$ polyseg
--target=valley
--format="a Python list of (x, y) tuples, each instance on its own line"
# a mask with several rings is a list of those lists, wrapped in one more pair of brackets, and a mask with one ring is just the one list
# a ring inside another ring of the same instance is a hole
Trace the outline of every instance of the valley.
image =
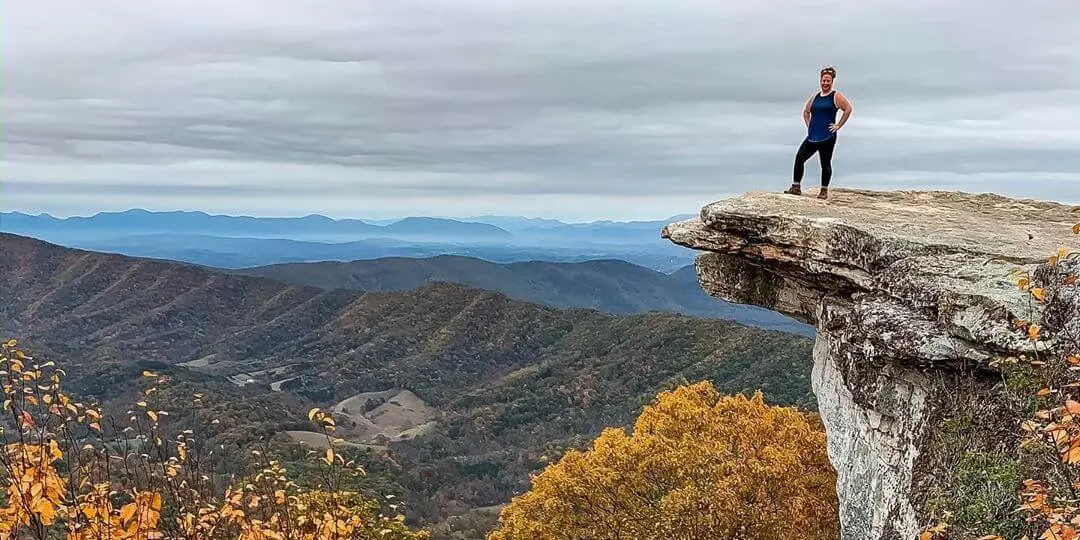
[[(360, 452), (372, 472), (369, 482), (404, 498), (411, 523), (434, 525), (454, 520), (490, 524), (490, 509), (527, 488), (529, 476), (569, 449), (585, 446), (605, 426), (626, 425), (657, 392), (689, 381), (710, 380), (724, 393), (747, 392), (760, 388), (771, 403), (816, 406), (810, 388), (810, 340), (796, 335), (758, 329), (726, 321), (663, 313), (613, 315), (585, 309), (562, 309), (514, 300), (500, 293), (440, 282), (400, 292), (369, 292), (291, 284), (263, 277), (231, 274), (183, 264), (70, 249), (26, 237), (0, 234), (0, 334), (15, 337), (42, 357), (63, 361), (73, 392), (107, 404), (106, 410), (120, 413), (134, 401), (141, 371), (149, 368), (168, 376), (171, 382), (150, 398), (159, 409), (191, 411), (175, 419), (178, 428), (196, 428), (238, 464), (249, 448), (268, 445), (286, 454), (294, 439), (318, 446), (303, 413), (313, 406), (334, 412), (348, 451)], [(193, 405), (192, 393), (205, 396)]]

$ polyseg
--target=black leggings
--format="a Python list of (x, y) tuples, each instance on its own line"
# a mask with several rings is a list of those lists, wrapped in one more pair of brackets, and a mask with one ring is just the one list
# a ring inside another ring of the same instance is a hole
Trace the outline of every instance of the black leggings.
[(819, 152), (819, 158), (821, 166), (821, 183), (822, 187), (828, 187), (831, 179), (832, 173), (831, 161), (835, 145), (838, 137), (834, 134), (831, 138), (817, 142), (812, 142), (807, 139), (803, 141), (798, 150), (795, 158), (793, 180), (797, 184), (801, 183), (804, 172), (804, 164), (815, 152)]

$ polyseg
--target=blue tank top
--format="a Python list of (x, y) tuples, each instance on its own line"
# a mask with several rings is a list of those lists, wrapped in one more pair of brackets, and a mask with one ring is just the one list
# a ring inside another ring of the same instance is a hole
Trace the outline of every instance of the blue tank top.
[(818, 142), (826, 140), (835, 135), (835, 134), (828, 129), (829, 125), (836, 121), (836, 114), (838, 110), (834, 102), (834, 96), (835, 90), (829, 92), (826, 96), (821, 96), (820, 92), (816, 94), (811, 105), (811, 115), (808, 127), (808, 140), (811, 142)]

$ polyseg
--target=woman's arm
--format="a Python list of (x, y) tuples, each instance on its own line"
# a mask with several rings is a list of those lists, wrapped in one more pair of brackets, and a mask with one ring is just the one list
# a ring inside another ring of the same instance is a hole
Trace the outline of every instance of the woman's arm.
[(811, 96), (804, 105), (803, 114), (804, 124), (809, 128), (809, 123), (811, 116), (811, 106), (814, 98), (815, 97)]
[(853, 108), (849, 100), (844, 95), (839, 92), (837, 92), (835, 96), (835, 102), (837, 107), (842, 113), (841, 120), (837, 123), (832, 123), (829, 127), (830, 131), (835, 132), (839, 131), (849, 119), (853, 110)]

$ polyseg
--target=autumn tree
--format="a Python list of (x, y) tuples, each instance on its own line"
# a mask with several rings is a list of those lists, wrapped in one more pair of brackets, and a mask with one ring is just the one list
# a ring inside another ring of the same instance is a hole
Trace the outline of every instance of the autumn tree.
[[(363, 470), (334, 450), (341, 441), (332, 436), (336, 426), (331, 416), (316, 408), (309, 412), (309, 419), (326, 438), (327, 448), (313, 456), (318, 472), (318, 488), (306, 488), (289, 479), (285, 468), (279, 461), (252, 450), (250, 473), (233, 476), (215, 471), (212, 456), (203, 456), (191, 429), (169, 437), (161, 424), (170, 414), (153, 406), (155, 392), (170, 380), (149, 371), (142, 373), (149, 384), (124, 423), (105, 416), (99, 406), (79, 401), (62, 391), (63, 371), (52, 362), (42, 362), (25, 353), (14, 340), (0, 343), (0, 377), (3, 394), (0, 461), (0, 539), (132, 540), (180, 539), (197, 540), (424, 540), (428, 533), (410, 531), (403, 523), (403, 516), (384, 516), (379, 503), (339, 487), (345, 475), (363, 475)], [(203, 395), (193, 395), (193, 406)]]
[(838, 538), (838, 508), (835, 473), (827, 459), (824, 433), (814, 420), (798, 410), (767, 405), (759, 392), (752, 396), (721, 396), (707, 381), (663, 393), (638, 418), (630, 436), (622, 429), (606, 429), (587, 451), (572, 451), (532, 480), (532, 490), (514, 499), (502, 512), (498, 528), (490, 534), (489, 540), (554, 539), (728, 539), (761, 540)]

